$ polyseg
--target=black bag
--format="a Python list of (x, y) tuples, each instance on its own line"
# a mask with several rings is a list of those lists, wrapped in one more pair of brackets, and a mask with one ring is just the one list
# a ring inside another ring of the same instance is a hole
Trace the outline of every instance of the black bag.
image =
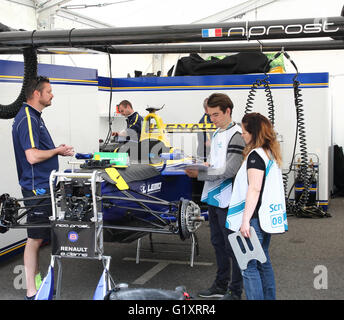
[(333, 170), (334, 177), (333, 175), (334, 180), (334, 184), (340, 193), (344, 193), (344, 159), (343, 148), (338, 146), (339, 145), (334, 145), (334, 172)]
[[(244, 52), (236, 54), (221, 59), (214, 57), (209, 60), (205, 60), (197, 54), (190, 54), (190, 56), (179, 59), (176, 67), (175, 76), (196, 75), (215, 75), (238, 74), (259, 73), (263, 73), (269, 71), (269, 60), (263, 53), (257, 52)], [(172, 76), (174, 66), (168, 72), (168, 76)]]

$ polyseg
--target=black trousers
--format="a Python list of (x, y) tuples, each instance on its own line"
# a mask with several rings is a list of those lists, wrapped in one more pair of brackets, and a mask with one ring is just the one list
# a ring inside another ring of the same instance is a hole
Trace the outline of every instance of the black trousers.
[(211, 242), (215, 250), (217, 266), (217, 272), (215, 281), (217, 285), (222, 288), (227, 288), (237, 295), (241, 295), (243, 286), (242, 274), (228, 239), (228, 235), (233, 232), (226, 228), (225, 225), (228, 209), (210, 206), (208, 208), (210, 230), (211, 238)]

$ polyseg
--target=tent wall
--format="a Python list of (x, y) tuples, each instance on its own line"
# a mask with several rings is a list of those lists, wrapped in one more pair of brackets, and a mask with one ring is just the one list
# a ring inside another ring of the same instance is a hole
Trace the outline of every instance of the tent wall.
[[(252, 84), (258, 79), (262, 79), (265, 75), (255, 74), (248, 75), (208, 76), (200, 76), (137, 78), (116, 78), (112, 79), (113, 87), (113, 106), (124, 99), (131, 101), (135, 110), (143, 116), (147, 113), (147, 106), (159, 108), (164, 105), (162, 110), (157, 112), (163, 119), (165, 123), (198, 123), (203, 114), (203, 100), (214, 92), (223, 92), (230, 96), (234, 104), (233, 117), (235, 121), (240, 122), (244, 114), (248, 94)], [(331, 155), (330, 151), (332, 131), (332, 113), (329, 92), (329, 73), (306, 73), (298, 75), (301, 85), (301, 91), (304, 108), (306, 137), (308, 152), (316, 154), (319, 158), (320, 166), (319, 181), (320, 185), (319, 194), (319, 201), (326, 206), (328, 202), (331, 186), (329, 182), (332, 167), (330, 159)], [(296, 130), (296, 113), (294, 103), (292, 80), (294, 74), (269, 74), (269, 80), (271, 84), (272, 92), (275, 109), (275, 129), (282, 137), (282, 147), (284, 162), (284, 169), (288, 169), (292, 156)], [(195, 155), (197, 143), (196, 134), (174, 134), (171, 138), (174, 146), (185, 150), (187, 154)], [(264, 90), (260, 88), (257, 92), (253, 110), (268, 116), (267, 103)], [(100, 82), (100, 99), (104, 99), (109, 94), (110, 80), (103, 77)], [(113, 129), (118, 130), (123, 124), (119, 120), (113, 122)], [(293, 183), (294, 176), (290, 176), (289, 182)]]

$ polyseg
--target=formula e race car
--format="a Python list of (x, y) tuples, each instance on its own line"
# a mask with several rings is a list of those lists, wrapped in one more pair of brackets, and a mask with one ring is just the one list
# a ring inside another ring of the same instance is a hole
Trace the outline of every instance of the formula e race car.
[[(79, 223), (101, 222), (104, 230), (104, 241), (115, 242), (130, 242), (148, 233), (177, 234), (183, 240), (188, 239), (192, 233), (196, 231), (203, 219), (200, 207), (192, 199), (192, 181), (184, 174), (172, 174), (172, 172), (162, 172), (153, 166), (140, 164), (132, 165), (126, 168), (117, 168), (110, 166), (106, 167), (109, 161), (101, 160), (88, 160), (86, 168), (82, 168), (68, 172), (51, 172), (51, 193), (37, 196), (36, 199), (52, 198), (53, 210), (52, 222), (67, 221), (72, 224)], [(19, 223), (22, 219), (32, 208), (19, 205), (27, 198), (16, 199), (4, 193), (0, 198), (0, 232), (5, 232), (10, 228), (28, 227), (30, 225)], [(58, 188), (55, 187), (54, 182), (58, 177)], [(24, 213), (22, 209), (27, 209)]]
[[(188, 239), (198, 228), (206, 215), (201, 213), (200, 192), (203, 184), (187, 177), (182, 169), (186, 165), (192, 165), (196, 161), (192, 158), (184, 156), (180, 150), (175, 150), (170, 144), (166, 136), (166, 132), (170, 132), (172, 126), (164, 124), (161, 118), (154, 112), (160, 109), (148, 108), (149, 113), (144, 118), (140, 142), (133, 145), (130, 140), (113, 152), (97, 152), (93, 154), (76, 154), (77, 162), (72, 162), (72, 169), (61, 172), (52, 172), (50, 180), (50, 194), (41, 195), (35, 198), (51, 198), (53, 206), (53, 213), (52, 222), (57, 221), (82, 222), (101, 221), (104, 232), (103, 236), (105, 241), (114, 242), (130, 242), (150, 233), (177, 234), (183, 240)], [(18, 202), (22, 202), (26, 199), (16, 199), (5, 194), (0, 197), (0, 232), (5, 232), (10, 228), (29, 227), (19, 222), (31, 208), (23, 213)], [(196, 124), (185, 128), (189, 133), (199, 129)], [(73, 168), (75, 164), (80, 165), (78, 169)], [(174, 128), (180, 133), (181, 128)], [(137, 150), (139, 145), (139, 153), (133, 151)]]
[[(34, 198), (38, 200), (52, 198), (52, 217), (49, 225), (20, 223), (24, 216), (34, 208), (21, 205), (27, 198), (17, 199), (6, 194), (0, 195), (0, 232), (5, 234), (10, 228), (43, 227), (51, 227), (51, 238), (52, 255), (51, 264), (36, 299), (52, 299), (54, 284), (54, 261), (63, 257), (70, 258), (90, 258), (104, 261), (104, 271), (94, 295), (94, 299), (103, 299), (111, 290), (109, 271), (109, 264), (110, 258), (104, 255), (103, 241), (118, 242), (130, 242), (145, 235), (154, 233), (178, 235), (182, 240), (192, 237), (204, 219), (199, 206), (188, 197), (191, 196), (191, 183), (187, 176), (163, 174), (157, 169), (149, 165), (135, 165), (125, 168), (116, 168), (112, 166), (108, 166), (110, 161), (100, 160), (88, 160), (86, 167), (68, 172), (59, 172), (53, 171), (50, 176), (50, 194), (39, 195)], [(148, 290), (147, 295), (153, 294)], [(57, 179), (57, 188), (54, 186)], [(59, 285), (57, 291), (59, 296)]]
[[(109, 277), (108, 272), (109, 257), (104, 256), (103, 242), (131, 242), (146, 235), (154, 233), (176, 235), (182, 240), (192, 238), (192, 242), (197, 242), (195, 233), (207, 216), (201, 209), (199, 200), (202, 184), (188, 177), (182, 169), (189, 165), (194, 165), (194, 158), (186, 157), (181, 152), (170, 147), (164, 148), (150, 148), (148, 161), (131, 160), (127, 153), (119, 152), (97, 152), (93, 154), (76, 154), (77, 161), (71, 162), (72, 168), (61, 172), (53, 171), (50, 176), (50, 193), (35, 196), (37, 200), (51, 199), (52, 207), (52, 214), (49, 225), (22, 223), (23, 218), (34, 208), (22, 204), (30, 198), (14, 198), (7, 194), (0, 195), (0, 232), (5, 234), (10, 228), (51, 227), (52, 257), (50, 269), (38, 298), (52, 298), (53, 279), (48, 279), (52, 273), (55, 259), (63, 257), (78, 258), (93, 258), (105, 261), (107, 266), (94, 296), (103, 298), (110, 290), (103, 280)], [(150, 139), (155, 147), (162, 141)], [(101, 291), (105, 286), (107, 291)], [(153, 153), (153, 149), (159, 152)]]

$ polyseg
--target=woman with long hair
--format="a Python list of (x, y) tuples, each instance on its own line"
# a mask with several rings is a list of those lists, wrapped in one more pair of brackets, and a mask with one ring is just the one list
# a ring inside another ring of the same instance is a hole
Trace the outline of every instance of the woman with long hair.
[(281, 168), (282, 160), (279, 143), (271, 123), (266, 117), (258, 113), (249, 113), (242, 118), (242, 135), (246, 145), (243, 153), (244, 157), (243, 163), (237, 174), (234, 185), (232, 198), (229, 206), (226, 227), (234, 231), (240, 231), (245, 238), (250, 238), (250, 227), (253, 227), (263, 248), (267, 259), (265, 263), (254, 260), (249, 261), (247, 269), (243, 270), (243, 280), (247, 299), (259, 300), (264, 299), (275, 299), (275, 280), (269, 254), (269, 246), (272, 233), (283, 233), (287, 228), (284, 192)]

